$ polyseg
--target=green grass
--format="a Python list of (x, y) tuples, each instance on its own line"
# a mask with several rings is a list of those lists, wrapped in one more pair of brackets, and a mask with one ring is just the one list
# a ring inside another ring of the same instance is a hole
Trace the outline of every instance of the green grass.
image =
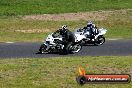
[(0, 15), (3, 16), (12, 16), (23, 15), (38, 14), (51, 13), (49, 14), (57, 13), (61, 13), (78, 12), (90, 11), (101, 10), (107, 10), (124, 9), (131, 8), (132, 4), (132, 1), (130, 0), (0, 0)]
[[(22, 19), (23, 15), (42, 14), (47, 14), (60, 13), (79, 12), (95, 11), (100, 10), (112, 10), (125, 9), (132, 8), (132, 1), (130, 0), (0, 0), (0, 42), (13, 41), (21, 41), (19, 42), (26, 41), (41, 41), (50, 33), (56, 30), (62, 26), (62, 25), (66, 24), (69, 26), (70, 30), (73, 30), (75, 28), (86, 26), (87, 22), (83, 20), (73, 21), (48, 21), (28, 20), (24, 20)], [(94, 22), (100, 27), (106, 28), (108, 31), (106, 35), (106, 38), (126, 38), (130, 39), (132, 38), (131, 33), (132, 35), (132, 20), (131, 18), (132, 12), (131, 10), (127, 10), (127, 13), (123, 14), (117, 13), (113, 13), (106, 19), (98, 21), (95, 19), (94, 18)], [(21, 32), (19, 31), (28, 30), (38, 30), (42, 31), (46, 30), (47, 29), (50, 31), (42, 32), (36, 32), (36, 31), (31, 33)]]
[[(42, 41), (44, 37), (45, 38), (46, 38), (48, 34), (55, 31), (55, 30), (59, 30), (57, 29), (61, 27), (60, 26), (64, 24), (68, 24), (72, 26), (73, 27), (78, 24), (75, 24), (79, 22), (72, 22), (60, 21), (62, 22), (56, 21), (58, 22), (52, 21), (26, 21), (18, 19), (14, 19), (10, 20), (9, 19), (5, 20), (3, 19), (1, 20), (0, 21), (0, 40), (1, 42), (8, 41), (22, 41), (20, 42), (25, 41)], [(19, 32), (16, 30), (34, 30), (32, 29), (37, 30), (43, 30), (47, 29), (50, 31), (48, 32), (44, 32), (40, 33), (42, 32), (37, 33), (35, 32), (31, 33)]]
[(119, 57), (115, 56), (103, 56), (99, 57), (70, 57), (42, 58), (30, 58), (8, 59), (0, 59), (0, 87), (3, 88), (81, 88), (79, 87), (86, 88), (131, 88), (132, 84), (132, 82), (128, 84), (87, 84), (83, 86), (78, 85), (76, 82), (76, 78), (78, 74), (78, 70), (79, 66), (81, 66), (85, 68), (87, 74), (128, 74), (132, 75), (132, 57), (126, 56)]
[[(21, 41), (19, 42), (26, 41), (41, 41), (45, 38), (46, 38), (49, 33), (53, 32), (61, 27), (62, 25), (67, 24), (69, 28), (69, 29), (73, 31), (76, 28), (86, 26), (87, 22), (87, 21), (82, 20), (74, 21), (50, 21), (28, 20), (24, 20), (20, 17), (5, 17), (0, 19), (0, 42), (13, 41)], [(125, 38), (130, 39), (132, 38), (131, 33), (132, 35), (132, 19), (130, 19), (131, 15), (131, 10), (127, 10), (127, 13), (122, 14), (118, 13), (113, 13), (106, 19), (98, 21), (96, 20), (93, 22), (100, 28), (102, 27), (107, 29), (108, 30), (105, 36), (107, 37), (105, 38)], [(23, 30), (29, 30), (33, 31), (32, 33), (28, 32), (20, 32)], [(32, 30), (38, 30), (43, 31), (45, 32), (36, 32)], [(49, 29), (47, 30), (49, 31), (45, 31), (45, 30)]]

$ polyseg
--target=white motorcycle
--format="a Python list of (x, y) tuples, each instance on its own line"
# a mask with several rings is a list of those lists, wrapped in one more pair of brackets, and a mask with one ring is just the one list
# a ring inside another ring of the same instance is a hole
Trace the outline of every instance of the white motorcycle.
[(43, 54), (44, 53), (58, 53), (62, 54), (66, 52), (71, 53), (77, 53), (81, 50), (82, 46), (78, 43), (77, 42), (73, 44), (72, 44), (69, 46), (68, 47), (67, 51), (64, 51), (64, 44), (62, 43), (63, 41), (63, 37), (58, 33), (59, 34), (53, 33), (51, 33), (51, 35), (50, 33), (44, 42), (40, 47), (39, 52)]
[(85, 29), (79, 29), (75, 30), (74, 34), (76, 38), (76, 41), (81, 41), (81, 44), (93, 44), (99, 46), (97, 45), (101, 45), (105, 43), (105, 39), (104, 35), (106, 34), (107, 30), (102, 28), (100, 29), (98, 29), (98, 34), (94, 36), (94, 39), (91, 39), (90, 35), (90, 31), (85, 31)]

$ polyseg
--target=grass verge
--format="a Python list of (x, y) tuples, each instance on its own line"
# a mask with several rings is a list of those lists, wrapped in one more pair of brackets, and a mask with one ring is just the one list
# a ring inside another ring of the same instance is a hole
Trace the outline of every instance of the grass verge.
[(48, 88), (81, 88), (79, 87), (88, 88), (113, 88), (131, 88), (132, 84), (132, 82), (128, 84), (87, 84), (83, 86), (78, 85), (75, 80), (78, 72), (78, 67), (81, 66), (85, 68), (87, 74), (128, 74), (132, 75), (132, 57), (130, 56), (124, 56), (120, 57), (114, 56), (100, 56), (98, 57), (66, 57), (46, 58), (28, 58), (8, 59), (0, 59), (0, 87), (3, 88)]
[(73, 1), (69, 0), (62, 0), (64, 1), (60, 0), (0, 0), (0, 15), (3, 16), (12, 16), (23, 15), (40, 14), (51, 13), (49, 14), (56, 13), (61, 13), (78, 12), (88, 11), (103, 10), (124, 9), (131, 8), (132, 1), (130, 0), (71, 0)]
[[(26, 41), (42, 41), (44, 37), (45, 38), (46, 38), (48, 34), (60, 28), (62, 25), (66, 24), (70, 27), (68, 28), (73, 31), (75, 28), (82, 27), (86, 26), (87, 22), (86, 20), (82, 20), (64, 21), (66, 20), (61, 21), (45, 20), (25, 20), (20, 17), (5, 17), (0, 19), (0, 42), (12, 41), (14, 42), (19, 41), (23, 42), (22, 41), (28, 42)], [(127, 10), (124, 12), (117, 12), (109, 13), (106, 19), (100, 20), (93, 20), (94, 24), (95, 22), (100, 29), (102, 27), (107, 29), (109, 31), (106, 34), (106, 38), (126, 38), (130, 39), (132, 38), (131, 33), (132, 35), (132, 20), (131, 18), (132, 10)]]

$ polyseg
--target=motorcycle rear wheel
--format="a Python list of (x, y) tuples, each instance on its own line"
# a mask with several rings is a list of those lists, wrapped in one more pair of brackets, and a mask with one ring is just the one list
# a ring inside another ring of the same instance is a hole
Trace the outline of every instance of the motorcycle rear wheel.
[(70, 50), (72, 53), (78, 53), (82, 48), (83, 47), (79, 44), (76, 44), (72, 46)]
[(48, 53), (47, 49), (46, 51), (47, 46), (44, 44), (41, 45), (39, 50), (41, 54)]
[(105, 37), (103, 36), (99, 36), (96, 40), (94, 44), (95, 45), (97, 46), (102, 45), (105, 43)]

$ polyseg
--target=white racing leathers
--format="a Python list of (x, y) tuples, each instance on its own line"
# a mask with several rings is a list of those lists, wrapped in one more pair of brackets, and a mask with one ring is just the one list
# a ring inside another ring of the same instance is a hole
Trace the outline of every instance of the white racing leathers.
[(98, 29), (93, 28), (92, 32), (93, 30), (93, 32), (91, 36), (91, 31), (88, 29), (79, 29), (75, 30), (74, 34), (76, 38), (76, 41), (81, 41), (81, 44), (88, 44), (101, 45), (105, 43), (105, 39), (104, 35), (106, 34), (107, 30), (102, 28)]

